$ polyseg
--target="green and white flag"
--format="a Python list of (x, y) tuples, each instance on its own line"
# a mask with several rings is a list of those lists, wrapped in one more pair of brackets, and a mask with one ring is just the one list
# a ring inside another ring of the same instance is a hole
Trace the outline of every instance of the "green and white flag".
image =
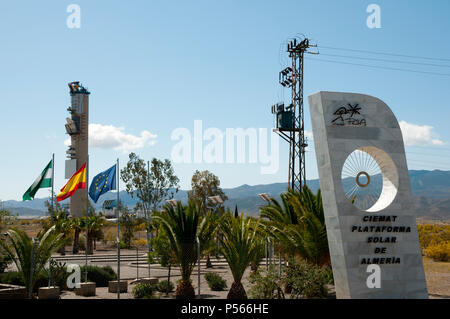
[(37, 191), (41, 188), (45, 188), (52, 187), (52, 170), (53, 172), (52, 164), (52, 160), (51, 160), (39, 176), (33, 183), (25, 193), (23, 196), (23, 201), (30, 200), (34, 199), (34, 197)]

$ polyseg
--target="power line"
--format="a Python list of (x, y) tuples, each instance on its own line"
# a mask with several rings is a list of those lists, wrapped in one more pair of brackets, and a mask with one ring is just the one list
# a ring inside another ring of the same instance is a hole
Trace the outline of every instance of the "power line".
[(402, 57), (430, 60), (441, 61), (446, 61), (450, 62), (450, 59), (440, 58), (425, 57), (419, 56), (406, 55), (402, 54), (398, 54), (383, 52), (366, 50), (362, 50), (345, 48), (340, 48), (325, 46), (321, 46), (320, 44), (319, 48), (324, 48), (328, 49), (345, 51), (354, 52), (366, 53), (380, 55), (384, 55)]
[(426, 74), (436, 75), (445, 76), (449, 76), (450, 78), (450, 74), (446, 73), (441, 73), (425, 71), (414, 70), (398, 68), (386, 67), (378, 66), (363, 64), (347, 62), (322, 59), (313, 58), (315, 59), (309, 58), (305, 58), (312, 61), (315, 61), (331, 63), (342, 64), (359, 66), (373, 68), (381, 69), (398, 71), (415, 73)]
[(391, 60), (385, 59), (370, 58), (364, 57), (360, 57), (344, 55), (326, 54), (320, 53), (321, 56), (329, 56), (334, 57), (349, 58), (363, 60), (367, 60), (383, 62), (396, 63), (407, 64), (422, 65), (426, 66), (443, 67), (450, 68), (450, 65), (435, 64), (429, 63), (424, 63), (408, 61)]

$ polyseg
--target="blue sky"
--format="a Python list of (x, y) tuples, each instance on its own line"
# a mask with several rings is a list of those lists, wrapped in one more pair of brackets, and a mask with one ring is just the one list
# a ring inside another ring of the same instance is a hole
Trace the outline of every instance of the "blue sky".
[[(450, 2), (446, 1), (204, 1), (46, 1), (34, 2), (9, 0), (0, 2), (0, 86), (2, 118), (0, 129), (1, 162), (0, 175), (0, 200), (19, 199), (55, 152), (55, 185), (57, 190), (64, 185), (65, 133), (64, 125), (70, 100), (67, 82), (80, 81), (90, 89), (90, 122), (103, 129), (107, 126), (118, 138), (123, 148), (134, 140), (135, 152), (144, 159), (169, 158), (175, 142), (169, 137), (175, 128), (183, 127), (193, 131), (194, 120), (203, 120), (203, 128), (271, 128), (274, 123), (269, 106), (288, 97), (288, 92), (278, 85), (278, 72), (287, 65), (283, 44), (290, 37), (303, 33), (319, 45), (320, 56), (306, 56), (304, 97), (321, 90), (365, 93), (382, 99), (392, 108), (399, 121), (405, 121), (409, 133), (420, 125), (419, 136), (413, 136), (407, 150), (409, 169), (450, 169), (450, 131), (449, 124), (450, 76), (405, 72), (318, 61), (332, 60), (450, 74), (450, 67), (413, 64), (392, 64), (360, 60), (345, 60), (331, 55), (347, 55), (443, 65), (450, 65), (449, 18)], [(220, 177), (223, 187), (230, 187), (287, 181), (288, 144), (280, 140), (280, 168), (277, 174), (261, 175), (259, 164), (174, 164), (183, 189), (189, 188), (191, 175), (195, 169), (208, 169)], [(111, 166), (118, 156), (123, 166), (127, 159), (127, 152), (107, 147), (108, 141), (98, 141), (90, 150), (90, 177)], [(320, 46), (384, 52), (397, 54), (448, 59), (444, 61), (375, 55), (329, 49)], [(381, 29), (370, 29), (366, 26), (367, 6), (373, 2), (381, 7)], [(81, 29), (69, 29), (66, 24), (67, 6), (73, 3), (81, 7)], [(307, 178), (317, 178), (317, 170), (312, 149), (307, 155)], [(156, 135), (156, 139), (140, 139), (144, 130)], [(307, 103), (305, 103), (306, 130), (311, 130)], [(48, 191), (39, 191), (38, 197), (48, 196)]]

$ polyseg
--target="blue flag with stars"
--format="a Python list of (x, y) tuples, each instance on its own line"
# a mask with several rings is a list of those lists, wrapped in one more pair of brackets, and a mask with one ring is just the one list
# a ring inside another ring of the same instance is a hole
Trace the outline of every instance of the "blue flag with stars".
[(116, 190), (116, 164), (107, 170), (95, 176), (90, 185), (89, 194), (92, 200), (96, 203), (101, 195), (111, 190)]

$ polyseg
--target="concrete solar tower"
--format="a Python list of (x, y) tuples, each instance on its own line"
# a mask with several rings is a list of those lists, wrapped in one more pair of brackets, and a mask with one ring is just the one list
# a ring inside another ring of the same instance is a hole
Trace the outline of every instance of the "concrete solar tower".
[[(81, 82), (72, 82), (68, 84), (70, 90), (71, 102), (71, 106), (67, 109), (71, 116), (66, 118), (67, 123), (65, 124), (66, 132), (71, 136), (71, 143), (67, 152), (67, 158), (65, 165), (65, 178), (67, 179), (71, 177), (73, 173), (79, 169), (87, 160), (88, 152), (88, 144), (89, 106), (89, 98), (90, 92), (79, 83)], [(75, 217), (83, 216), (86, 208), (86, 197), (87, 195), (85, 191), (77, 191), (70, 199), (70, 214)]]

